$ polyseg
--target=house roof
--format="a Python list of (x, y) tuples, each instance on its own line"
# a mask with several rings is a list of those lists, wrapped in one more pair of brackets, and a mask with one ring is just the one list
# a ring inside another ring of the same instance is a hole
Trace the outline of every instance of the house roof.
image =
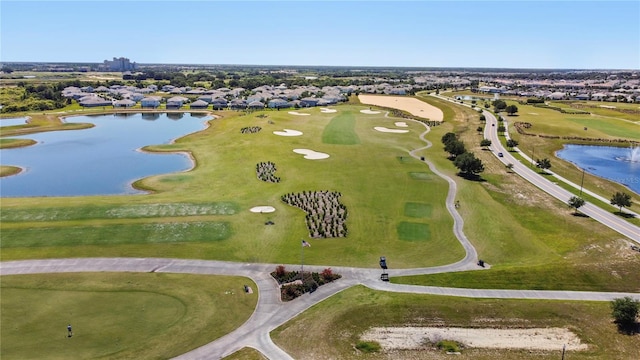
[(202, 100), (195, 100), (191, 105), (191, 107), (207, 107), (209, 105), (206, 101)]

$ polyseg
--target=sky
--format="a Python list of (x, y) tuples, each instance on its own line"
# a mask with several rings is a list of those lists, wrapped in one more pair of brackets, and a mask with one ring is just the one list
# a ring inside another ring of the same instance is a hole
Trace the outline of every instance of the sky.
[(98, 62), (115, 57), (126, 57), (138, 63), (363, 66), (582, 69), (640, 69), (640, 0), (614, 1), (334, 1), (112, 1), (102, 0), (62, 1), (0, 0), (0, 62)]

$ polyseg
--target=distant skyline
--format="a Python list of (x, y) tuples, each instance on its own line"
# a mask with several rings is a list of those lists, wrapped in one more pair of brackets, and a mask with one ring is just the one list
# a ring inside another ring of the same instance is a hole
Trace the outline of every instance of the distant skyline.
[(383, 1), (126, 1), (1, 1), (0, 6), (0, 62), (84, 62), (97, 63), (117, 57), (126, 57), (138, 63), (287, 65), (510, 68), (583, 69), (640, 69), (640, 1)]

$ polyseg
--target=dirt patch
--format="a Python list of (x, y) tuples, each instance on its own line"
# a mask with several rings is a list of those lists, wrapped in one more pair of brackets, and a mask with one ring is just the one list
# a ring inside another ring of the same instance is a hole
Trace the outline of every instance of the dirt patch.
[(411, 114), (418, 117), (425, 118), (436, 121), (443, 121), (443, 112), (438, 108), (427, 103), (411, 97), (395, 96), (360, 95), (357, 96), (360, 102), (364, 104), (373, 105), (397, 109), (409, 112)]
[(565, 345), (567, 350), (584, 350), (588, 348), (586, 344), (582, 344), (579, 338), (568, 329), (560, 328), (503, 329), (485, 328), (420, 327), (379, 327), (370, 329), (360, 337), (365, 341), (377, 341), (386, 350), (414, 350), (424, 348), (430, 344), (436, 343), (441, 340), (450, 340), (455, 341), (468, 348), (505, 349), (552, 350), (562, 349)]

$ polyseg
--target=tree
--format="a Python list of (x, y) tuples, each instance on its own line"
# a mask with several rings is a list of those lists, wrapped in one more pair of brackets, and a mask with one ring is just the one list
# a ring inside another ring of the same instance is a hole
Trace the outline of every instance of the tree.
[(518, 112), (518, 109), (516, 105), (510, 105), (506, 107), (505, 110), (507, 113), (507, 114), (511, 116)]
[(476, 175), (484, 171), (484, 167), (480, 159), (476, 158), (473, 153), (466, 152), (456, 157), (454, 161), (454, 165), (459, 169), (461, 174), (466, 175)]
[(445, 134), (444, 134), (441, 139), (442, 143), (446, 145), (449, 142), (453, 140), (457, 140), (457, 136), (455, 133), (449, 132)]
[(486, 147), (492, 146), (490, 145), (492, 144), (491, 140), (487, 139), (483, 139), (482, 141), (481, 139), (480, 146), (487, 148)]
[(537, 167), (543, 170), (543, 171), (548, 169), (551, 168), (551, 164), (549, 159), (547, 158), (543, 158), (545, 159), (537, 159), (536, 162), (536, 167)]
[(444, 150), (449, 153), (450, 153), (451, 157), (457, 157), (457, 156), (465, 153), (466, 151), (466, 147), (465, 149), (464, 143), (458, 140), (454, 140), (449, 142), (445, 145), (445, 146)]
[(630, 329), (635, 325), (636, 319), (640, 309), (640, 301), (639, 301), (627, 296), (628, 297), (614, 299), (610, 304), (612, 311), (612, 315), (620, 328), (625, 329)]
[(631, 205), (631, 197), (630, 195), (623, 192), (616, 192), (613, 196), (610, 201), (611, 204), (615, 206), (619, 206), (619, 211), (622, 212), (622, 207), (630, 207)]
[(480, 132), (484, 131), (483, 130), (483, 128), (484, 127), (481, 126), (477, 127), (477, 131)]
[(499, 127), (498, 125), (498, 131), (499, 133), (503, 133), (507, 130), (506, 129), (504, 125), (500, 125)]
[(568, 205), (572, 208), (575, 209), (575, 214), (579, 213), (578, 212), (578, 209), (584, 205), (585, 204), (585, 200), (581, 198), (576, 196), (572, 196), (568, 201)]
[(498, 100), (493, 101), (493, 105), (496, 112), (506, 109), (507, 105), (505, 101), (503, 100), (498, 99)]
[(507, 147), (509, 147), (511, 149), (519, 145), (518, 141), (512, 139), (508, 139), (506, 142)]
[(509, 163), (505, 165), (508, 170), (508, 172), (511, 172), (514, 166), (514, 164), (510, 163)]
[(480, 114), (479, 120), (483, 122), (486, 121), (486, 117), (483, 113), (481, 116)]

